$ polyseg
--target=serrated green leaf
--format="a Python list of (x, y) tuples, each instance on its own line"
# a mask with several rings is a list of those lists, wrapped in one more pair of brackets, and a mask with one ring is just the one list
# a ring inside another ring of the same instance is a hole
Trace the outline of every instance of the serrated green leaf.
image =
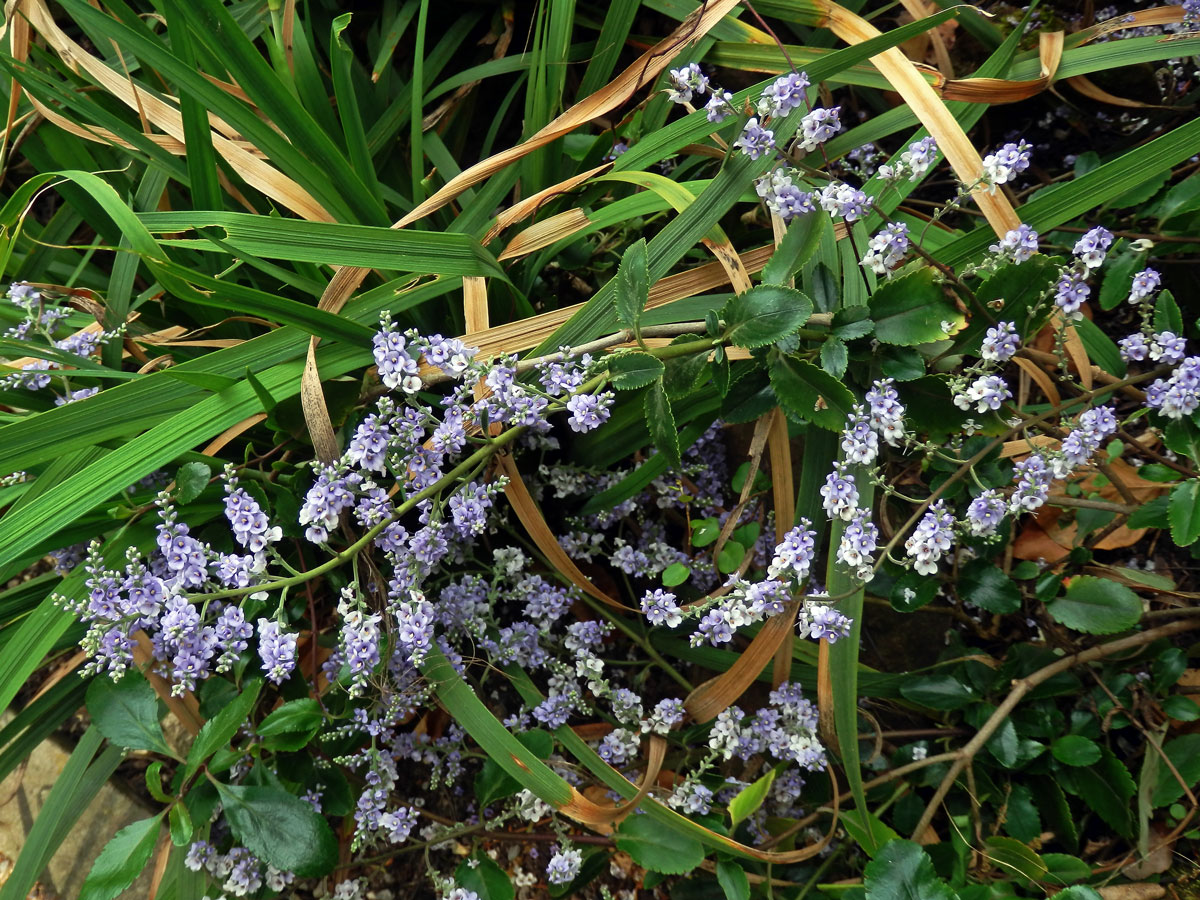
[(663, 827), (647, 815), (631, 815), (624, 820), (612, 837), (618, 849), (630, 855), (637, 864), (652, 871), (670, 875), (680, 875), (692, 871), (703, 861), (705, 854), (703, 845), (698, 841), (677, 831)]
[(264, 745), (276, 750), (295, 750), (306, 745), (324, 722), (324, 715), (319, 703), (314, 698), (300, 698), (283, 704), (268, 715), (257, 728), (257, 732), (264, 740)]
[[(1189, 734), (1166, 742), (1163, 746), (1163, 753), (1170, 761), (1188, 787), (1192, 788), (1200, 779), (1200, 734)], [(1157, 776), (1151, 802), (1154, 807), (1166, 806), (1184, 796), (1184, 786), (1168, 766), (1162, 765), (1158, 768)]]
[(773, 767), (762, 776), (742, 790), (730, 800), (728, 807), (731, 825), (731, 830), (761, 807), (775, 779), (776, 771)]
[(872, 862), (868, 863), (864, 870), (865, 900), (951, 900), (955, 900), (955, 893), (936, 873), (928, 854), (918, 845), (908, 840), (895, 840), (882, 847)]
[(217, 788), (232, 832), (236, 840), (261, 859), (282, 870), (295, 872), (300, 877), (318, 877), (331, 872), (337, 860), (337, 840), (328, 823), (305, 801), (285, 791), (272, 787), (228, 785), (218, 783)]
[(831, 337), (822, 344), (820, 352), (821, 367), (828, 373), (837, 379), (843, 377), (848, 367), (848, 350), (844, 342), (836, 338)]
[(730, 299), (720, 314), (726, 325), (725, 338), (733, 345), (751, 349), (769, 345), (795, 332), (811, 317), (813, 310), (812, 300), (800, 291), (780, 285), (760, 285)]
[(646, 353), (635, 352), (612, 356), (607, 360), (613, 386), (619, 390), (630, 390), (644, 387), (661, 378), (665, 370), (663, 362)]
[(1111, 581), (1093, 576), (1078, 576), (1072, 580), (1064, 594), (1051, 602), (1046, 607), (1052, 618), (1070, 628), (1090, 634), (1109, 634), (1130, 628), (1138, 622), (1142, 613), (1142, 602), (1129, 588)]
[(1182, 335), (1184, 330), (1183, 318), (1179, 307), (1172, 294), (1169, 290), (1162, 290), (1155, 301), (1154, 314), (1154, 330), (1159, 333), (1169, 331), (1178, 336)]
[(1014, 785), (1008, 797), (1005, 809), (1004, 827), (1009, 834), (1018, 840), (1028, 843), (1036, 839), (1042, 832), (1041, 820), (1030, 787), (1023, 785)]
[(1178, 546), (1189, 546), (1200, 537), (1200, 481), (1193, 479), (1176, 486), (1171, 492), (1167, 508), (1172, 538)]
[(770, 382), (780, 405), (790, 418), (800, 421), (808, 421), (827, 429), (841, 432), (854, 403), (854, 396), (845, 385), (823, 370), (802, 359), (775, 353), (769, 364)]
[(946, 293), (943, 286), (935, 282), (935, 270), (925, 266), (913, 272), (887, 282), (878, 289), (870, 299), (868, 306), (875, 325), (874, 336), (882, 343), (904, 346), (909, 346), (947, 339), (947, 325), (951, 333), (957, 330), (966, 320)]
[(959, 596), (963, 601), (990, 612), (999, 614), (1010, 613), (1020, 608), (1021, 600), (1020, 591), (1015, 582), (1005, 574), (999, 567), (984, 559), (977, 559), (970, 562), (961, 568), (958, 588)]
[[(729, 860), (718, 860), (716, 867), (716, 874), (718, 883), (722, 889), (727, 900), (750, 900), (750, 887), (748, 878), (743, 868), (739, 863)], [(820, 218), (814, 216), (800, 218)]]
[(984, 852), (989, 861), (1007, 875), (1018, 875), (1034, 882), (1039, 881), (1048, 869), (1041, 856), (1019, 841), (1009, 837), (994, 836), (986, 839)]
[(619, 324), (625, 328), (633, 330), (636, 336), (640, 331), (640, 319), (649, 297), (649, 277), (646, 240), (643, 238), (630, 245), (623, 255), (616, 277), (616, 314)]
[(455, 880), (459, 886), (475, 893), (482, 900), (512, 900), (515, 896), (515, 889), (507, 873), (485, 854), (480, 852), (459, 864), (455, 871)]
[(1071, 777), (1063, 781), (1064, 786), (1076, 794), (1110, 826), (1120, 835), (1130, 838), (1134, 829), (1130, 801), (1136, 793), (1136, 785), (1126, 766), (1106, 748), (1101, 747), (1101, 760), (1094, 765), (1067, 770)]
[(1066, 765), (1073, 766), (1085, 766), (1092, 765), (1099, 761), (1102, 755), (1100, 746), (1090, 739), (1080, 735), (1064, 735), (1054, 741), (1051, 745), (1051, 753), (1058, 760)]
[(166, 755), (174, 755), (165, 742), (158, 716), (158, 699), (153, 689), (138, 670), (128, 670), (118, 682), (105, 677), (94, 680), (88, 688), (86, 702), (87, 708), (97, 729), (114, 744), (131, 749), (151, 750)]
[(86, 878), (80, 892), (80, 900), (112, 900), (132, 884), (148, 862), (156, 843), (161, 814), (134, 823), (119, 830), (100, 852)]
[(671, 467), (680, 466), (680, 447), (679, 436), (670, 402), (661, 381), (650, 384), (646, 393), (644, 403), (645, 418), (648, 431), (654, 444)]
[(179, 467), (175, 477), (176, 487), (175, 501), (181, 505), (189, 504), (198, 497), (208, 484), (212, 476), (211, 469), (207, 464), (200, 462), (188, 462)]
[(243, 687), (242, 691), (214, 717), (206, 722), (200, 730), (190, 749), (184, 771), (184, 781), (190, 779), (199, 769), (206, 759), (227, 745), (238, 732), (249, 720), (249, 714), (257, 699), (263, 683), (261, 679), (250, 679)]

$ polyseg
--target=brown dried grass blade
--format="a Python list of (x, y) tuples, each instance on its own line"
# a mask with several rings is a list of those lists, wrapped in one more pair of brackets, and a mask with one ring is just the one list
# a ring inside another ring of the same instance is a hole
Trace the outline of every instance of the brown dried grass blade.
[(1057, 406), (1061, 404), (1061, 395), (1047, 373), (1031, 360), (1019, 356), (1014, 358), (1014, 362), (1038, 385), (1044, 395), (1053, 405)]
[(585, 824), (602, 826), (610, 824), (632, 813), (649, 794), (656, 784), (664, 761), (667, 744), (661, 736), (651, 735), (649, 742), (645, 774), (634, 796), (623, 805), (612, 807), (604, 807), (591, 801), (572, 787), (572, 801), (558, 809), (559, 811)]
[[(781, 542), (795, 520), (795, 492), (790, 442), (786, 418), (777, 407), (770, 424), (768, 436), (768, 452), (771, 464), (771, 473), (775, 515), (776, 543)], [(790, 677), (793, 647), (795, 636), (794, 630), (789, 628), (776, 649), (773, 666), (772, 682), (776, 688)]]
[[(939, 72), (946, 78), (954, 78), (954, 69), (944, 35), (944, 29), (957, 27), (957, 22), (952, 20), (927, 31), (916, 40), (924, 40), (933, 51)], [(914, 22), (938, 11), (936, 5), (919, 0), (900, 0), (901, 4), (911, 17)], [(914, 42), (906, 42), (903, 47)]]
[(1059, 66), (1064, 45), (1064, 32), (1044, 32), (1039, 35), (1039, 53), (1041, 70), (1038, 78), (1025, 81), (1013, 81), (995, 78), (971, 78), (949, 81), (942, 85), (938, 92), (944, 100), (988, 103), (992, 104), (1011, 103), (1029, 98), (1047, 89), (1053, 82)]
[[(172, 154), (184, 155), (186, 151), (182, 117), (178, 109), (159, 96), (143, 90), (120, 76), (102, 61), (85, 50), (59, 27), (42, 0), (18, 0), (15, 16), (23, 15), (71, 71), (83, 70), (112, 96), (129, 107), (142, 113), (149, 122), (170, 136), (146, 135)], [(306, 219), (333, 221), (328, 212), (302, 187), (270, 165), (245, 142), (233, 140), (227, 135), (236, 133), (225, 122), (210, 114), (210, 120), (215, 130), (212, 136), (214, 148), (245, 181), (267, 196)], [(97, 142), (129, 147), (114, 134), (100, 128), (81, 128), (30, 97), (31, 102), (48, 120), (78, 136)]]
[(565, 576), (578, 588), (597, 600), (615, 609), (627, 612), (635, 612), (631, 608), (609, 596), (588, 579), (562, 547), (549, 527), (510, 456), (502, 453), (497, 459), (497, 467), (508, 479), (505, 493), (518, 518), (538, 548), (556, 570)]
[(465, 190), (479, 183), (517, 160), (629, 100), (636, 92), (652, 82), (680, 51), (701, 38), (738, 4), (741, 0), (715, 0), (697, 7), (671, 35), (648, 50), (606, 86), (573, 106), (518, 146), (501, 151), (462, 172), (398, 222), (400, 228), (426, 216), (450, 202)]
[(1002, 444), (1000, 458), (1010, 458), (1025, 455), (1041, 448), (1058, 448), (1060, 441), (1049, 435), (1033, 435), (1027, 438), (1009, 441)]
[(515, 204), (498, 215), (495, 222), (481, 241), (484, 246), (512, 225), (534, 214), (540, 207), (553, 198), (576, 188), (593, 177), (609, 170), (613, 166), (610, 162), (570, 177), (559, 183), (546, 188)]
[(1094, 377), (1093, 366), (1076, 328), (1073, 323), (1064, 321), (1060, 312), (1056, 308), (1055, 327), (1062, 325), (1063, 335), (1063, 345), (1075, 368), (1081, 384), (1087, 390), (1091, 390), (1094, 383)]
[(520, 257), (541, 249), (578, 232), (590, 224), (589, 218), (581, 209), (571, 208), (532, 225), (518, 233), (509, 243), (497, 258), (501, 262)]
[(1073, 36), (1073, 46), (1081, 45), (1119, 31), (1148, 26), (1175, 24), (1183, 22), (1183, 12), (1180, 5), (1164, 6), (1133, 12), (1084, 29)]
[(153, 660), (153, 650), (151, 642), (143, 631), (139, 630), (133, 635), (137, 642), (132, 651), (135, 662), (141, 667), (146, 678), (155, 692), (179, 722), (181, 726), (194, 737), (205, 722), (199, 711), (198, 703), (194, 693), (189, 691), (180, 696), (173, 695), (171, 684), (151, 668)]
[(201, 452), (205, 455), (214, 456), (230, 442), (251, 428), (266, 420), (266, 413), (260, 413), (248, 417), (228, 428), (210, 442)]
[(773, 418), (773, 411), (759, 417), (755, 425), (748, 454), (748, 468), (745, 475), (743, 487), (737, 503), (727, 517), (713, 546), (711, 554), (715, 565), (730, 535), (738, 523), (753, 490), (753, 484), (760, 467), (762, 456), (766, 448), (768, 434)]
[(1084, 75), (1069, 77), (1065, 82), (1077, 91), (1090, 99), (1116, 106), (1135, 109), (1150, 108), (1165, 109), (1165, 105), (1147, 103), (1118, 96), (1102, 89)]
[[(973, 144), (917, 67), (897, 48), (893, 47), (871, 58), (872, 62), (901, 96), (923, 125), (935, 139), (960, 180), (968, 184), (976, 183), (983, 173), (982, 160)], [(831, 0), (823, 0), (817, 4), (825, 13), (828, 19), (827, 27), (846, 43), (855, 44), (882, 35), (871, 23)], [(1021, 222), (1006, 196), (998, 191), (976, 190), (972, 195), (977, 205), (997, 235), (1001, 236), (1018, 227)]]

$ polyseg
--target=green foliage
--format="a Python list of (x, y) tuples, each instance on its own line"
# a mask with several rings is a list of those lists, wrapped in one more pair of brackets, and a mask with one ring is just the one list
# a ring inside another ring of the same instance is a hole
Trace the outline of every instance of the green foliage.
[(135, 670), (126, 673), (119, 681), (98, 678), (89, 686), (87, 694), (87, 708), (98, 731), (115, 744), (128, 749), (150, 750), (167, 755), (174, 755), (166, 744), (159, 718), (157, 695), (141, 673)]
[(614, 834), (614, 840), (618, 849), (630, 855), (636, 863), (651, 871), (674, 875), (685, 874), (698, 866), (704, 857), (704, 848), (699, 842), (692, 838), (661, 826), (645, 815), (633, 815), (625, 819)]
[(112, 900), (132, 884), (148, 862), (158, 838), (161, 815), (140, 820), (119, 830), (100, 852), (89, 872), (80, 893), (81, 900)]
[(726, 327), (724, 337), (731, 345), (753, 349), (776, 343), (791, 335), (809, 319), (813, 311), (813, 302), (801, 291), (774, 284), (762, 284), (730, 299), (720, 313)]
[(1091, 634), (1110, 634), (1133, 626), (1141, 616), (1142, 604), (1133, 591), (1122, 585), (1096, 577), (1080, 576), (1071, 581), (1064, 594), (1047, 605), (1047, 610), (1055, 620), (1069, 627)]
[(308, 803), (289, 793), (274, 787), (260, 786), (226, 785), (216, 782), (217, 790), (235, 838), (257, 856), (284, 871), (292, 871), (302, 877), (314, 877), (326, 874), (332, 870), (337, 861), (337, 840), (328, 823)]

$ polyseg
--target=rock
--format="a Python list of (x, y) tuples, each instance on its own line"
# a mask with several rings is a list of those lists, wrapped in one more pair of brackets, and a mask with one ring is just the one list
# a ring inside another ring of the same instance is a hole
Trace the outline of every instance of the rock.
[[(40, 881), (30, 896), (48, 899), (77, 897), (83, 882), (96, 856), (117, 830), (153, 812), (109, 782), (101, 789), (56, 852)], [(0, 884), (6, 880), (36, 818), (69, 757), (70, 751), (52, 738), (37, 747), (25, 762), (0, 783)], [(154, 858), (124, 896), (148, 898)], [(0, 720), (0, 725), (11, 716), (6, 713)]]

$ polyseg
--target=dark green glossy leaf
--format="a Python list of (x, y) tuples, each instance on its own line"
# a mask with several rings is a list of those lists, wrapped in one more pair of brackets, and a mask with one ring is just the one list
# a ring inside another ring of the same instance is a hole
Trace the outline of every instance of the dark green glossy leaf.
[(208, 484), (212, 476), (211, 469), (207, 464), (200, 462), (189, 462), (180, 466), (176, 474), (176, 490), (175, 499), (178, 504), (185, 505), (196, 499)]
[(1142, 613), (1142, 602), (1128, 587), (1109, 580), (1093, 576), (1080, 576), (1072, 579), (1064, 595), (1047, 604), (1047, 610), (1054, 619), (1067, 627), (1090, 634), (1108, 634), (1128, 629), (1137, 623)]
[(261, 679), (252, 679), (244, 685), (241, 693), (230, 702), (215, 716), (204, 724), (193, 743), (188, 755), (184, 773), (185, 781), (197, 772), (206, 759), (227, 745), (243, 726), (248, 723), (250, 713), (257, 699), (263, 683)]
[(959, 596), (965, 602), (976, 606), (989, 612), (1000, 614), (1013, 612), (1020, 608), (1021, 598), (1020, 591), (1015, 582), (1010, 578), (997, 566), (984, 559), (976, 559), (962, 567), (958, 586)]
[(300, 698), (283, 704), (268, 715), (257, 728), (258, 735), (264, 738), (264, 745), (277, 750), (295, 750), (306, 745), (321, 726), (324, 720), (324, 715), (319, 703), (314, 698)]
[(236, 840), (261, 859), (282, 870), (295, 872), (300, 877), (318, 877), (332, 871), (337, 859), (337, 840), (328, 823), (307, 802), (278, 788), (219, 784), (218, 788), (226, 817)]
[(1004, 827), (1012, 837), (1027, 843), (1036, 839), (1042, 832), (1041, 819), (1030, 787), (1024, 784), (1014, 785), (1009, 795), (1005, 809)]
[(933, 709), (951, 710), (960, 708), (979, 699), (977, 694), (971, 686), (950, 674), (932, 674), (918, 676), (906, 679), (901, 685), (900, 689), (903, 696), (914, 703)]
[[(1175, 767), (1183, 781), (1191, 788), (1200, 780), (1200, 734), (1189, 734), (1166, 742), (1163, 746), (1163, 752)], [(1167, 766), (1160, 764), (1151, 802), (1154, 807), (1166, 806), (1184, 796), (1185, 792), (1184, 787)]]
[(1063, 781), (1063, 785), (1077, 795), (1111, 827), (1121, 836), (1130, 837), (1135, 829), (1130, 803), (1137, 790), (1135, 783), (1126, 766), (1107, 749), (1102, 747), (1102, 758), (1095, 765), (1070, 769), (1070, 778)]
[(835, 378), (841, 378), (846, 372), (849, 360), (847, 347), (843, 341), (831, 337), (822, 344), (820, 352), (821, 367)]
[(482, 900), (512, 900), (515, 896), (515, 889), (507, 873), (485, 854), (477, 853), (468, 860), (464, 860), (456, 869), (454, 877), (459, 886), (475, 893)]
[(619, 324), (624, 328), (633, 330), (637, 334), (639, 330), (641, 315), (648, 301), (650, 283), (647, 259), (647, 246), (644, 238), (632, 244), (625, 252), (620, 264), (616, 278), (616, 313)]
[(1008, 876), (1018, 875), (1031, 881), (1038, 882), (1047, 871), (1047, 866), (1041, 857), (1022, 842), (1008, 837), (994, 836), (986, 839), (984, 852), (989, 861)]
[(1200, 481), (1192, 478), (1172, 489), (1168, 506), (1168, 518), (1173, 540), (1180, 546), (1188, 546), (1200, 538)]
[(165, 742), (158, 716), (158, 698), (149, 684), (138, 670), (128, 670), (118, 682), (106, 677), (94, 680), (88, 688), (86, 702), (87, 708), (97, 729), (114, 744), (131, 749), (151, 750), (166, 755), (172, 755)]
[(823, 370), (800, 358), (774, 353), (770, 363), (770, 381), (779, 403), (788, 417), (798, 421), (808, 421), (830, 430), (841, 431), (854, 403), (854, 396), (842, 383)]
[(955, 893), (936, 873), (928, 854), (918, 845), (908, 840), (894, 840), (884, 846), (864, 870), (865, 900), (951, 900), (955, 900)]
[(1080, 735), (1065, 735), (1055, 740), (1051, 745), (1051, 753), (1058, 760), (1066, 765), (1073, 766), (1086, 766), (1091, 765), (1099, 761), (1102, 755), (1100, 746), (1090, 739)]
[(172, 842), (179, 847), (187, 846), (192, 840), (193, 834), (193, 826), (187, 806), (183, 803), (177, 803), (170, 807), (169, 816), (169, 826)]
[(644, 408), (647, 428), (654, 444), (670, 466), (676, 467), (680, 466), (680, 441), (671, 405), (661, 381), (650, 385), (645, 395)]
[[(750, 900), (750, 887), (748, 878), (742, 866), (737, 862), (729, 860), (718, 860), (716, 867), (716, 874), (718, 883), (723, 891), (727, 900)], [(816, 216), (799, 217), (802, 218), (820, 218)]]

